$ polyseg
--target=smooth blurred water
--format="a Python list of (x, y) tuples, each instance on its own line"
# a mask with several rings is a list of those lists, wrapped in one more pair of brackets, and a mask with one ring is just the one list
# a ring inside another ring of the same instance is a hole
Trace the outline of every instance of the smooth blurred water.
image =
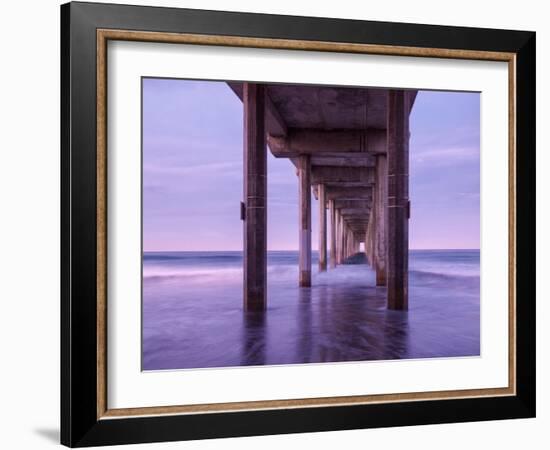
[(474, 356), (480, 353), (479, 250), (410, 250), (409, 267), (409, 311), (391, 311), (386, 309), (385, 288), (375, 286), (373, 271), (366, 265), (343, 265), (323, 273), (317, 274), (317, 254), (313, 255), (312, 288), (298, 288), (298, 252), (268, 252), (268, 310), (264, 313), (244, 313), (242, 307), (242, 252), (183, 252), (145, 253), (143, 260), (143, 370), (149, 370), (328, 362), (440, 357)]

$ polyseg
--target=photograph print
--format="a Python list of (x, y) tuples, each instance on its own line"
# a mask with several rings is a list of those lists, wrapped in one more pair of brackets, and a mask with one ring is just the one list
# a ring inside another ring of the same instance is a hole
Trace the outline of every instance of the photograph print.
[(141, 84), (142, 108), (142, 371), (148, 371), (278, 365), (386, 361), (428, 358), (480, 357), (480, 93), (360, 87), (177, 79), (143, 77)]

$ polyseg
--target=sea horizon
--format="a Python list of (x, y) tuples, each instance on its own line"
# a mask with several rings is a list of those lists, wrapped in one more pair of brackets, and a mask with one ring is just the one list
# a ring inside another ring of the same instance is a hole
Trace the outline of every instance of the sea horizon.
[[(244, 250), (234, 250), (218, 249), (214, 250), (211, 249), (207, 250), (145, 250), (141, 253), (172, 253), (195, 252), (241, 252)], [(409, 251), (435, 251), (439, 250), (444, 251), (480, 251), (480, 248), (409, 248)], [(283, 252), (298, 251), (298, 249), (268, 249), (267, 252), (276, 252), (278, 251)], [(318, 252), (318, 249), (312, 249), (312, 252)], [(357, 253), (363, 253), (362, 251)]]

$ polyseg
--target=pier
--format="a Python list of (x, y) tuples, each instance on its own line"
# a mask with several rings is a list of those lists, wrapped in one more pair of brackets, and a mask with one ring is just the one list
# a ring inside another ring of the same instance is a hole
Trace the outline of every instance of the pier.
[[(246, 83), (227, 83), (244, 104), (244, 177), (242, 215), (244, 223), (244, 310), (261, 311), (267, 307), (267, 150), (276, 157), (289, 159), (296, 169), (299, 212), (297, 231), (299, 238), (299, 274), (297, 285), (301, 288), (311, 287), (312, 235), (311, 228), (311, 191), (318, 202), (319, 212), (319, 271), (331, 270), (357, 253), (363, 243), (368, 262), (376, 273), (376, 286), (386, 286), (386, 304), (389, 309), (404, 310), (408, 309), (408, 221), (410, 217), (409, 182), (409, 118), (416, 96), (415, 90), (373, 89), (340, 87)], [(327, 228), (330, 221), (330, 236)]]

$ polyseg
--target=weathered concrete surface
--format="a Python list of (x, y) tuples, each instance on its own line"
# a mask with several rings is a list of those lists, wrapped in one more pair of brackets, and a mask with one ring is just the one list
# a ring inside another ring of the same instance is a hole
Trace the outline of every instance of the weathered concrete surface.
[(275, 157), (290, 158), (301, 154), (346, 153), (385, 153), (386, 147), (385, 148), (384, 130), (375, 129), (369, 130), (335, 130), (331, 131), (306, 129), (288, 129), (286, 136), (279, 136), (269, 135), (268, 140), (269, 145), (272, 152)]
[(373, 249), (374, 268), (376, 272), (376, 286), (382, 286), (386, 285), (386, 269), (387, 237), (386, 233), (387, 215), (387, 160), (386, 155), (377, 155), (376, 174), (377, 180), (374, 192), (374, 203), (373, 208), (375, 227), (375, 233), (373, 237), (374, 242)]
[(319, 197), (319, 241), (318, 245), (319, 253), (319, 271), (327, 271), (327, 227), (326, 206), (326, 202), (325, 187), (321, 183), (318, 187)]
[(311, 167), (309, 155), (302, 155), (299, 160), (298, 176), (299, 180), (299, 221), (300, 225), (299, 240), (299, 284), (302, 288), (311, 286)]
[[(385, 119), (387, 104), (387, 91), (382, 89), (374, 89), (347, 87), (288, 85), (275, 84), (269, 86), (270, 97), (289, 128), (332, 129), (352, 129), (363, 130), (369, 128), (386, 129)], [(369, 105), (368, 114), (365, 114), (365, 104)]]
[(267, 183), (267, 154), (265, 124), (265, 86), (258, 84), (244, 83), (243, 88), (244, 122), (244, 199), (246, 210), (244, 221), (244, 309), (248, 311), (262, 310), (266, 309), (267, 257), (267, 226), (266, 205)]
[(330, 200), (357, 200), (372, 201), (372, 187), (355, 187), (351, 188), (337, 187), (327, 187), (327, 199)]
[(330, 267), (335, 268), (337, 263), (336, 246), (336, 210), (334, 206), (334, 200), (329, 201), (330, 221)]
[(312, 184), (341, 183), (349, 183), (354, 182), (358, 185), (371, 186), (375, 184), (376, 180), (376, 170), (372, 168), (344, 167), (334, 166), (312, 166)]
[(387, 123), (388, 143), (387, 161), (388, 179), (388, 214), (387, 231), (388, 235), (387, 264), (387, 279), (388, 309), (408, 309), (408, 217), (409, 151), (409, 111), (410, 99), (406, 91), (400, 90), (393, 90), (389, 92), (388, 103), (388, 119)]

